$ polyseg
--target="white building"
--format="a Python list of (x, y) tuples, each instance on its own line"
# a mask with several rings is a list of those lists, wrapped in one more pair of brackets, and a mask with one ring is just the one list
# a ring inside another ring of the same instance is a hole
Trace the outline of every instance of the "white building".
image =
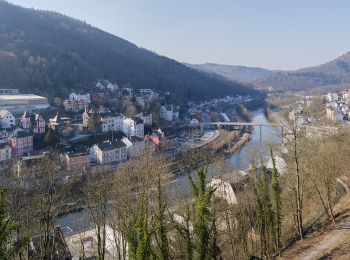
[(170, 122), (175, 121), (179, 119), (179, 107), (178, 105), (175, 109), (173, 105), (164, 105), (166, 106), (161, 106), (159, 111), (160, 115), (161, 120), (162, 119)]
[(337, 101), (339, 100), (339, 95), (336, 93), (328, 93), (327, 96), (327, 100), (328, 102)]
[(91, 98), (89, 93), (85, 94), (78, 94), (74, 92), (69, 95), (69, 100), (72, 101), (83, 101), (87, 103), (87, 104), (91, 103)]
[(113, 114), (109, 112), (104, 112), (106, 113), (100, 113), (101, 127), (103, 132), (112, 131), (123, 131), (124, 122), (125, 118), (126, 117), (121, 114)]
[(0, 128), (7, 129), (12, 127), (15, 126), (15, 118), (9, 110), (2, 109), (1, 111), (0, 109)]
[(49, 104), (47, 98), (32, 94), (18, 94), (12, 95), (0, 95), (0, 109), (7, 109), (14, 113), (21, 113), (25, 111), (25, 110), (29, 111), (45, 109), (49, 108)]
[(102, 90), (116, 91), (119, 88), (117, 84), (113, 84), (107, 80), (99, 80), (96, 85), (96, 87)]
[(127, 159), (127, 147), (125, 143), (119, 140), (115, 141), (95, 144), (94, 146), (90, 148), (90, 158), (100, 164), (120, 163), (126, 161)]
[(139, 155), (144, 151), (145, 143), (143, 138), (135, 136), (134, 136), (127, 138), (125, 137), (121, 140), (126, 144), (127, 148), (127, 153), (129, 158), (132, 158)]
[(138, 118), (139, 117), (136, 117), (132, 118), (128, 118), (124, 119), (123, 126), (123, 133), (127, 135), (128, 137), (135, 136), (143, 138), (144, 136), (144, 125), (142, 119)]
[(115, 118), (113, 114), (108, 112), (104, 112), (106, 113), (100, 113), (101, 127), (101, 128), (103, 132), (111, 131), (115, 131)]

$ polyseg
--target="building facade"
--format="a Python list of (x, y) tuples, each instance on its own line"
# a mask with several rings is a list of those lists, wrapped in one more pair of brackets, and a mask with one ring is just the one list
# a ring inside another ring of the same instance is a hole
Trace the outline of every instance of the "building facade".
[(9, 139), (9, 143), (11, 147), (12, 151), (12, 154), (17, 156), (21, 156), (26, 153), (29, 153), (33, 151), (33, 134), (23, 131), (18, 131), (18, 132), (14, 134), (14, 136)]
[(144, 136), (144, 126), (143, 122), (140, 118), (136, 117), (132, 118), (128, 118), (124, 119), (123, 126), (123, 133), (129, 137), (134, 136), (140, 137), (143, 138)]
[(65, 109), (65, 111), (77, 113), (83, 110), (86, 106), (87, 105), (85, 101), (81, 100), (65, 100), (63, 103), (63, 105)]
[(89, 93), (85, 94), (79, 94), (74, 92), (69, 95), (69, 100), (72, 101), (83, 101), (87, 103), (85, 104), (90, 104), (91, 102), (91, 98)]
[(108, 164), (119, 163), (123, 162), (127, 160), (127, 147), (125, 143), (119, 140), (115, 141), (107, 142), (95, 144), (94, 146), (90, 148), (90, 157), (91, 159), (99, 164)]
[(67, 169), (69, 172), (80, 173), (89, 171), (91, 167), (90, 160), (90, 154), (88, 153), (66, 153), (65, 156), (65, 158)]
[(20, 124), (23, 129), (24, 130), (28, 132), (32, 132), (35, 134), (43, 134), (45, 133), (45, 129), (46, 123), (43, 116), (40, 114), (33, 114), (27, 113), (27, 111), (26, 110), (22, 116), (21, 116), (20, 120)]

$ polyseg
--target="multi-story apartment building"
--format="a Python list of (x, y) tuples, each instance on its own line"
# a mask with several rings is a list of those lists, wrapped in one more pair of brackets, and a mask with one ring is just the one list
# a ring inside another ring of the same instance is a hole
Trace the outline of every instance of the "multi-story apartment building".
[(123, 133), (129, 137), (133, 136), (144, 137), (144, 125), (142, 119), (138, 118), (139, 117), (136, 117), (132, 118), (128, 118), (124, 119), (123, 128)]
[(85, 94), (78, 94), (74, 92), (69, 95), (69, 99), (64, 101), (63, 105), (66, 111), (74, 112), (76, 113), (83, 110), (91, 103), (91, 98), (89, 93)]
[(54, 118), (50, 119), (49, 120), (49, 127), (55, 131), (59, 133), (63, 133), (65, 129), (71, 126), (71, 118), (67, 117), (61, 117), (58, 112)]
[(77, 113), (83, 110), (86, 106), (87, 105), (85, 101), (81, 100), (65, 100), (63, 103), (63, 105), (65, 109), (65, 111)]
[(101, 128), (103, 132), (112, 131), (123, 131), (123, 125), (125, 117), (123, 115), (119, 114), (115, 114), (108, 112), (104, 112), (106, 113), (100, 113), (100, 116)]
[(20, 120), (20, 124), (23, 129), (24, 130), (28, 132), (32, 132), (35, 134), (41, 134), (45, 133), (45, 127), (46, 123), (43, 116), (40, 114), (33, 114), (27, 113), (27, 111), (26, 110), (22, 116), (21, 116)]
[(12, 154), (14, 155), (21, 156), (26, 153), (29, 153), (33, 151), (33, 134), (23, 131), (18, 131), (9, 139), (9, 143), (12, 149)]
[(127, 147), (125, 143), (119, 140), (116, 140), (118, 141), (114, 141), (101, 143), (96, 144), (90, 148), (90, 158), (94, 161), (100, 164), (106, 164), (119, 163), (123, 162), (127, 160)]

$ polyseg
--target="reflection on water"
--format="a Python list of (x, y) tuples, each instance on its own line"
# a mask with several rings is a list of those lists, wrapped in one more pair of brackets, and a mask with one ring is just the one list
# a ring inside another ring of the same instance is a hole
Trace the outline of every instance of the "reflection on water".
[[(273, 144), (277, 144), (281, 142), (281, 140), (278, 133), (278, 129), (270, 127), (263, 126), (261, 129), (261, 136), (260, 133), (260, 127), (254, 127), (252, 135), (252, 140), (248, 143), (238, 152), (225, 160), (225, 167), (222, 165), (213, 165), (208, 168), (208, 179), (218, 175), (225, 175), (225, 171), (229, 170), (231, 175), (234, 174), (234, 171), (247, 170), (249, 167), (250, 163), (253, 158), (258, 159), (260, 158), (260, 156), (264, 159), (268, 156), (269, 152), (269, 145)], [(167, 185), (166, 191), (170, 197), (175, 196), (176, 198), (185, 196), (186, 197), (190, 196), (191, 192), (191, 187), (187, 176), (184, 176)], [(252, 121), (253, 123), (268, 124), (268, 121), (265, 116), (262, 110), (254, 112)], [(192, 177), (195, 173), (191, 173)]]
[[(260, 155), (264, 160), (269, 153), (269, 147), (276, 144), (281, 143), (281, 139), (279, 135), (279, 129), (263, 126), (262, 127), (256, 126), (253, 131), (252, 136), (252, 140), (248, 143), (237, 153), (231, 156), (227, 160), (227, 164), (232, 168), (236, 170), (247, 170), (249, 167), (251, 161), (256, 159), (260, 160)], [(264, 114), (263, 111), (259, 110), (254, 113), (252, 121), (254, 123), (265, 124), (269, 123)], [(259, 134), (261, 130), (261, 135)]]

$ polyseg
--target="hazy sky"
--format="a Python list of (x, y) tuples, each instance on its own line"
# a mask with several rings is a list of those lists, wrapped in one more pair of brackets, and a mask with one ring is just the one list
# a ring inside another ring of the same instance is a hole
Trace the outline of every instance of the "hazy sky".
[(33, 7), (37, 9), (53, 10), (85, 21), (95, 26), (132, 42), (138, 45), (183, 62), (194, 63), (202, 63), (207, 62), (253, 66), (258, 66), (275, 69), (294, 69), (323, 63), (350, 51), (350, 0), (292, 0), (288, 1), (274, 0), (145, 0), (8, 0), (12, 2), (26, 7)]

